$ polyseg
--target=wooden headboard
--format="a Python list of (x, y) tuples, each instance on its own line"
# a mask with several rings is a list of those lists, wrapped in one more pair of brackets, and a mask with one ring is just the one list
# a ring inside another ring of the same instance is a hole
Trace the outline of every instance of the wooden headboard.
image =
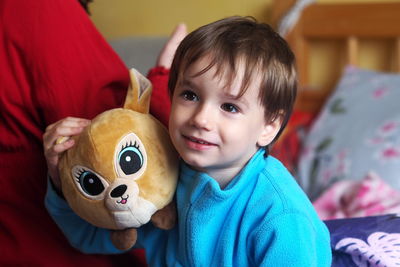
[[(297, 23), (285, 37), (296, 55), (299, 75), (299, 92), (296, 104), (296, 109), (306, 111), (316, 112), (320, 109), (328, 95), (329, 95), (341, 74), (343, 67), (348, 64), (360, 66), (359, 62), (360, 48), (364, 40), (383, 40), (385, 43), (385, 49), (390, 51), (385, 55), (386, 65), (376, 70), (387, 71), (400, 72), (400, 2), (391, 2), (383, 3), (332, 4), (311, 4), (304, 9)], [(335, 50), (334, 57), (340, 58), (339, 63), (335, 66), (337, 70), (332, 70), (329, 77), (330, 81), (317, 85), (311, 84), (310, 79), (312, 73), (310, 71), (313, 42), (323, 42), (326, 41), (333, 42), (340, 47)]]

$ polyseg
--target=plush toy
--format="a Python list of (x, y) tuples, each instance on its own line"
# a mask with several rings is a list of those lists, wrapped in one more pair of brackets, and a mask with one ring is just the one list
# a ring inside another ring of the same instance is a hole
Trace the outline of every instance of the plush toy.
[(176, 188), (178, 173), (178, 157), (171, 142), (166, 128), (157, 120), (149, 114), (150, 97), (152, 88), (151, 83), (136, 70), (131, 69), (131, 82), (123, 108), (118, 108), (106, 111), (94, 118), (89, 126), (80, 135), (74, 136), (76, 145), (64, 153), (60, 160), (59, 168), (61, 181), (62, 191), (67, 201), (76, 214), (92, 224), (104, 228), (123, 231), (114, 231), (112, 238), (115, 245), (121, 249), (130, 248), (136, 241), (136, 228), (151, 221), (158, 227), (164, 229), (172, 228), (175, 224), (176, 212), (172, 200)]

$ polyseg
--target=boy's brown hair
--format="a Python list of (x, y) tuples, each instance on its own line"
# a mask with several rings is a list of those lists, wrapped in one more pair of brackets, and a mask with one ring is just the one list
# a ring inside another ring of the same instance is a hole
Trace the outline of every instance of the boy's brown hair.
[(234, 16), (219, 20), (201, 27), (189, 34), (181, 43), (176, 52), (171, 68), (168, 87), (171, 97), (176, 86), (181, 80), (187, 69), (198, 60), (206, 56), (210, 57), (210, 64), (195, 76), (201, 75), (214, 66), (216, 67), (216, 75), (228, 75), (228, 82), (226, 86), (230, 86), (229, 81), (233, 81), (238, 65), (244, 63), (245, 71), (239, 96), (244, 94), (248, 87), (254, 74), (261, 74), (261, 80), (259, 95), (260, 103), (265, 107), (265, 119), (270, 122), (278, 118), (282, 120), (282, 126), (272, 143), (265, 148), (267, 153), (271, 145), (279, 136), (287, 124), (293, 108), (297, 89), (297, 74), (295, 68), (295, 57), (285, 40), (276, 33), (269, 25), (257, 22), (254, 18)]

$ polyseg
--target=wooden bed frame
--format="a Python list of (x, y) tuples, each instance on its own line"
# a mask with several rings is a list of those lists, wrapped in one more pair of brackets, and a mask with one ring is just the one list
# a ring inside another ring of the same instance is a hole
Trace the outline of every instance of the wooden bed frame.
[[(383, 69), (375, 69), (385, 71), (400, 72), (400, 2), (386, 2), (388, 3), (324, 4), (311, 4), (304, 9), (297, 23), (285, 37), (296, 55), (299, 75), (299, 92), (296, 104), (296, 110), (316, 112), (320, 109), (328, 95), (330, 94), (340, 75), (344, 66), (348, 64), (359, 66), (359, 50), (361, 42), (366, 39), (371, 40), (385, 40), (388, 44), (389, 53), (387, 57), (389, 61), (388, 66)], [(332, 70), (331, 81), (322, 86), (310, 85), (310, 55), (312, 51), (311, 46), (314, 41), (329, 41), (340, 42), (342, 59), (336, 70)]]

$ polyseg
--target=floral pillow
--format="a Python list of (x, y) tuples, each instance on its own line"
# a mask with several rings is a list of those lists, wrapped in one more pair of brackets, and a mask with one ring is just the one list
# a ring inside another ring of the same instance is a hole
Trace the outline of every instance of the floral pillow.
[(355, 180), (360, 180), (371, 172), (375, 173), (394, 189), (400, 190), (400, 75), (376, 72), (364, 70), (353, 67), (347, 67), (335, 91), (324, 106), (321, 112), (314, 122), (306, 139), (300, 157), (297, 176), (300, 184), (309, 196), (313, 200), (334, 183), (342, 179)]

